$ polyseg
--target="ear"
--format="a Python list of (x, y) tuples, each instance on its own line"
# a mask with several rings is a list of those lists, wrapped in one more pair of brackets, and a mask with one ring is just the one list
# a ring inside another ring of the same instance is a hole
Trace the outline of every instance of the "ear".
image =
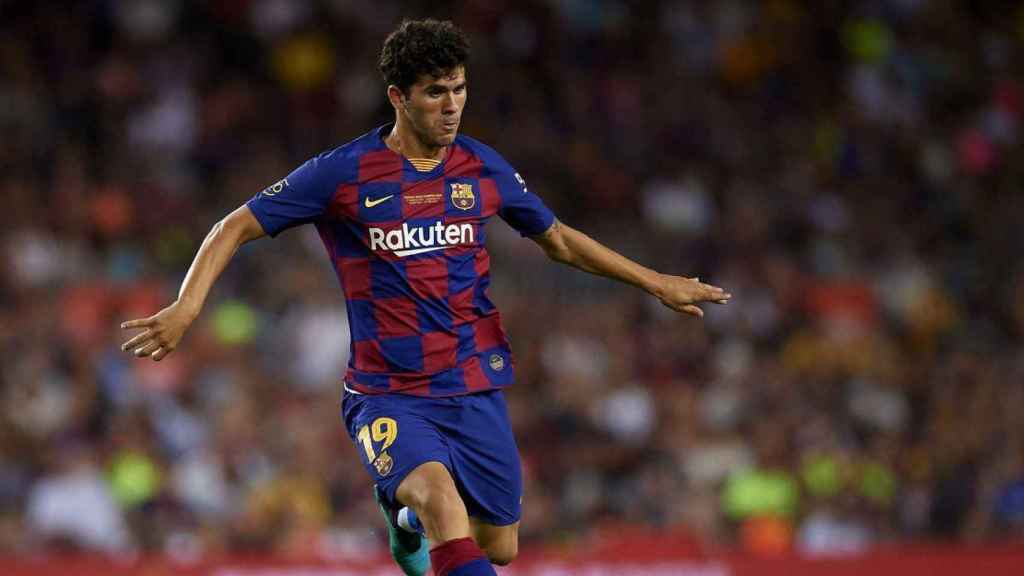
[(393, 107), (397, 110), (404, 110), (407, 106), (407, 102), (405, 94), (395, 85), (388, 85), (387, 92), (388, 98)]

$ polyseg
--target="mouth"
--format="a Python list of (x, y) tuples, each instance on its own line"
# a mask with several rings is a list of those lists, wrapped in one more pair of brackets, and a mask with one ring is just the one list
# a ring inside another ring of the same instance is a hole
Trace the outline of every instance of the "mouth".
[(454, 121), (446, 121), (442, 123), (442, 130), (446, 132), (454, 132), (458, 127), (459, 123), (458, 119)]

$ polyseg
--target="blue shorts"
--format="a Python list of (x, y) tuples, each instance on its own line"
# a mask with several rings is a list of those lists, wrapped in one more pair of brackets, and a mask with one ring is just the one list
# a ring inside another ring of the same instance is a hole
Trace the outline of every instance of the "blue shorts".
[(520, 521), (522, 482), (519, 454), (512, 432), (504, 396), (500, 389), (440, 399), (399, 394), (369, 395), (345, 392), (342, 404), (344, 422), (367, 471), (393, 504), (399, 483), (413, 470), (426, 462), (437, 461), (446, 466), (453, 478), (470, 516), (493, 525), (507, 525)]

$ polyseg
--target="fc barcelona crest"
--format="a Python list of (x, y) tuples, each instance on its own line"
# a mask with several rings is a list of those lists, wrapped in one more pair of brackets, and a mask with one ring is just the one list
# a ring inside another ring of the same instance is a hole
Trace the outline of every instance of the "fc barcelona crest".
[(392, 471), (394, 462), (391, 456), (384, 450), (372, 463), (380, 476), (387, 476)]
[(457, 208), (463, 210), (471, 210), (475, 205), (475, 197), (472, 184), (464, 183), (451, 183), (451, 194), (452, 204)]

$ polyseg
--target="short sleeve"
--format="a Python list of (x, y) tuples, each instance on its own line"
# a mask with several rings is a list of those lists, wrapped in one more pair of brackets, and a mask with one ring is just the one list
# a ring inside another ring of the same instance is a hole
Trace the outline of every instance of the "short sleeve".
[(263, 190), (246, 203), (267, 234), (274, 236), (289, 228), (314, 221), (324, 214), (341, 180), (341, 174), (335, 165), (338, 161), (329, 154), (323, 154), (309, 160), (294, 170), (283, 179)]
[(555, 217), (551, 210), (546, 206), (539, 196), (529, 191), (523, 178), (509, 166), (505, 165), (505, 169), (499, 169), (492, 174), (502, 200), (498, 215), (523, 236), (535, 236), (547, 231), (554, 222)]

